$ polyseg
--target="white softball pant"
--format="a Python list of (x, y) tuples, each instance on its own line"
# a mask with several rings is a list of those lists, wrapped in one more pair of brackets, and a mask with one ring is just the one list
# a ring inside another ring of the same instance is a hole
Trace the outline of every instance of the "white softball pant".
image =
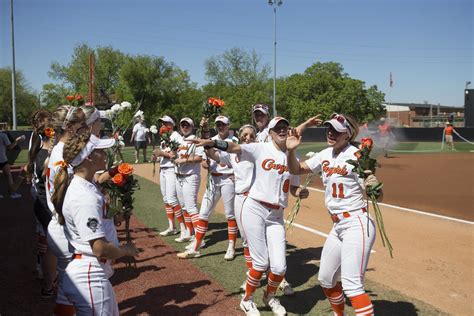
[(89, 315), (119, 315), (118, 305), (115, 296), (112, 285), (108, 279), (113, 273), (110, 263), (101, 263), (94, 257), (86, 257), (84, 256), (80, 259), (75, 259), (71, 261), (67, 267), (63, 280), (64, 292), (66, 296), (73, 304), (76, 310), (76, 316)]
[(211, 182), (210, 186), (206, 190), (203, 197), (199, 214), (199, 218), (208, 221), (210, 216), (215, 208), (215, 207), (222, 196), (224, 207), (225, 215), (227, 219), (235, 219), (234, 208), (235, 185), (233, 180), (228, 176), (211, 176)]
[(48, 226), (47, 233), (47, 240), (48, 246), (57, 259), (57, 264), (56, 268), (58, 273), (58, 291), (56, 301), (59, 304), (68, 305), (72, 305), (65, 296), (63, 292), (63, 288), (62, 283), (64, 272), (67, 266), (71, 260), (73, 254), (69, 251), (69, 243), (65, 235), (64, 226), (60, 225), (55, 215), (54, 214)]
[(173, 207), (177, 205), (178, 201), (176, 189), (176, 177), (174, 167), (168, 167), (164, 168), (160, 168), (160, 188), (163, 198), (165, 204), (168, 204)]
[(277, 209), (270, 209), (266, 207), (259, 202), (247, 196), (243, 204), (242, 224), (243, 234), (247, 242), (252, 260), (252, 265), (255, 270), (260, 271), (267, 271), (269, 266), (271, 272), (276, 275), (284, 275), (286, 271), (286, 243), (283, 213), (283, 208)]
[(234, 210), (236, 222), (239, 230), (242, 241), (243, 246), (246, 247), (247, 243), (245, 237), (243, 233), (242, 220), (242, 216), (243, 212), (242, 211), (244, 201), (248, 197), (243, 194), (235, 194), (234, 203)]
[[(353, 297), (365, 293), (364, 286), (364, 277), (372, 247), (374, 243), (376, 234), (374, 222), (366, 214), (361, 211), (351, 212), (351, 217), (341, 219), (338, 223), (335, 223), (325, 243), (322, 251), (320, 267), (318, 279), (322, 287), (327, 288), (331, 288), (335, 286), (340, 275), (343, 289), (347, 297)], [(366, 233), (369, 228), (369, 235)]]
[(200, 184), (201, 178), (199, 174), (192, 174), (184, 176), (176, 175), (176, 188), (178, 200), (181, 207), (185, 210), (191, 215), (198, 213), (197, 204), (197, 200)]

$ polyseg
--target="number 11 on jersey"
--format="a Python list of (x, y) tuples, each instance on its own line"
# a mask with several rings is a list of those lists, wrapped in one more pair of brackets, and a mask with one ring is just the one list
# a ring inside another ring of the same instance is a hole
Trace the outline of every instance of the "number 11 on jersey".
[(345, 197), (344, 194), (344, 187), (342, 183), (336, 184), (337, 183), (333, 183), (332, 186), (332, 197), (336, 198), (340, 198), (341, 199)]

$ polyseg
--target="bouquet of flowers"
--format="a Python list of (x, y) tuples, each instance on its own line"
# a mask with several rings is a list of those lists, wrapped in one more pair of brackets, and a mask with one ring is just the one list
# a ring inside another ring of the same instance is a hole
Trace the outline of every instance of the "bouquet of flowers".
[(82, 95), (78, 94), (73, 94), (75, 95), (67, 95), (66, 98), (69, 103), (69, 105), (78, 106), (80, 106), (84, 104), (84, 99)]
[[(126, 240), (128, 244), (132, 242), (130, 231), (130, 220), (133, 210), (133, 204), (134, 200), (133, 195), (135, 191), (139, 188), (138, 180), (135, 179), (133, 175), (133, 167), (126, 163), (122, 163), (117, 168), (117, 173), (112, 178), (112, 179), (104, 183), (103, 186), (106, 190), (110, 198), (108, 210), (108, 217), (112, 218), (116, 215), (122, 215), (125, 221)], [(131, 262), (127, 262), (127, 266), (131, 266)]]
[[(370, 157), (370, 154), (373, 147), (373, 140), (370, 138), (363, 138), (359, 147), (359, 151), (355, 153), (357, 160), (349, 160), (346, 162), (354, 166), (353, 172), (356, 172), (361, 179), (366, 179), (371, 174), (375, 174), (376, 168), (381, 166), (377, 162), (377, 160)], [(391, 257), (393, 258), (392, 252), (393, 248), (386, 234), (383, 219), (383, 217), (378, 204), (377, 199), (380, 195), (382, 191), (383, 183), (380, 183), (375, 186), (367, 186), (366, 189), (367, 196), (371, 201), (374, 208), (375, 216), (377, 224), (381, 237), (383, 246), (388, 248)]]
[[(292, 225), (298, 214), (301, 207), (301, 199), (299, 196), (296, 200), (295, 204), (292, 209), (289, 213), (286, 220), (286, 229), (288, 230)], [(312, 173), (311, 173), (307, 175), (303, 184), (300, 189), (306, 189), (312, 179), (314, 174)], [(317, 153), (309, 151), (306, 155), (306, 157), (311, 158)]]
[[(225, 104), (226, 103), (222, 100), (217, 98), (212, 97), (208, 98), (207, 103), (203, 103), (203, 116), (201, 122), (205, 121), (206, 123), (211, 119), (218, 116), (221, 112)], [(201, 139), (203, 132), (203, 127), (201, 123), (200, 126), (197, 132), (197, 137)]]

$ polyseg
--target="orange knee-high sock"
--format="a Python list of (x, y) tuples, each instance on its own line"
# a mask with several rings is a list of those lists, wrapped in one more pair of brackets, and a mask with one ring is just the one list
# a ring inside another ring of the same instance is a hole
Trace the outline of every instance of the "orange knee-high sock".
[(185, 211), (183, 212), (185, 224), (187, 229), (189, 233), (189, 235), (192, 235), (193, 231), (193, 225), (191, 219), (191, 217), (187, 211)]
[(345, 302), (344, 296), (341, 284), (339, 281), (334, 288), (323, 288), (323, 290), (330, 303), (333, 310), (335, 314), (339, 315), (337, 316), (342, 316), (344, 312)]
[(369, 294), (364, 293), (350, 298), (355, 314), (356, 315), (362, 315), (367, 316), (374, 315), (374, 312), (372, 303), (368, 295)]
[(284, 278), (284, 274), (282, 275), (278, 275), (274, 274), (270, 271), (268, 275), (268, 282), (266, 292), (267, 295), (274, 295), (278, 287)]
[(197, 251), (198, 250), (205, 235), (208, 229), (208, 221), (201, 219), (199, 219), (198, 225), (196, 229), (196, 238), (195, 251)]
[(199, 214), (197, 213), (190, 215), (192, 224), (193, 227), (195, 232), (196, 232), (199, 222)]
[(178, 204), (172, 208), (174, 215), (174, 217), (176, 217), (179, 223), (183, 223), (184, 222), (184, 218), (182, 209), (180, 205)]
[(250, 252), (248, 247), (244, 247), (243, 250), (244, 256), (246, 263), (247, 268), (250, 269), (252, 268), (252, 259), (250, 255)]
[(75, 309), (73, 305), (67, 305), (56, 303), (53, 313), (54, 316), (74, 316), (76, 313)]
[(165, 208), (167, 216), (167, 218), (169, 222), (169, 227), (173, 229), (175, 228), (174, 218), (174, 214), (173, 209), (170, 204), (165, 204)]
[(229, 241), (233, 241), (234, 244), (234, 246), (237, 238), (238, 229), (237, 224), (235, 219), (228, 219), (228, 239)]
[(248, 300), (252, 295), (255, 291), (256, 289), (259, 285), (264, 271), (258, 271), (252, 268), (249, 271), (246, 284), (246, 289), (245, 293), (244, 300)]

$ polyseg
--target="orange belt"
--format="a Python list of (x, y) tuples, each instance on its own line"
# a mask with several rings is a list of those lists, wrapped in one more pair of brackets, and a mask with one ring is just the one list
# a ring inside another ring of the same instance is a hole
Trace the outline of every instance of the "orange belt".
[[(351, 217), (351, 214), (349, 214), (354, 211), (352, 211), (350, 212), (344, 212), (340, 214), (333, 214), (332, 213), (331, 218), (334, 223), (338, 223), (341, 219), (340, 219), (339, 215), (341, 215), (345, 218), (347, 218)], [(366, 212), (366, 208), (361, 208), (362, 212), (364, 213)]]
[(268, 208), (273, 210), (277, 210), (280, 209), (280, 205), (276, 205), (261, 201), (259, 201), (259, 203)]
[[(74, 254), (72, 258), (73, 260), (76, 259), (82, 259), (82, 254)], [(106, 263), (107, 261), (108, 260), (104, 259), (97, 258), (98, 261), (102, 263)]]

